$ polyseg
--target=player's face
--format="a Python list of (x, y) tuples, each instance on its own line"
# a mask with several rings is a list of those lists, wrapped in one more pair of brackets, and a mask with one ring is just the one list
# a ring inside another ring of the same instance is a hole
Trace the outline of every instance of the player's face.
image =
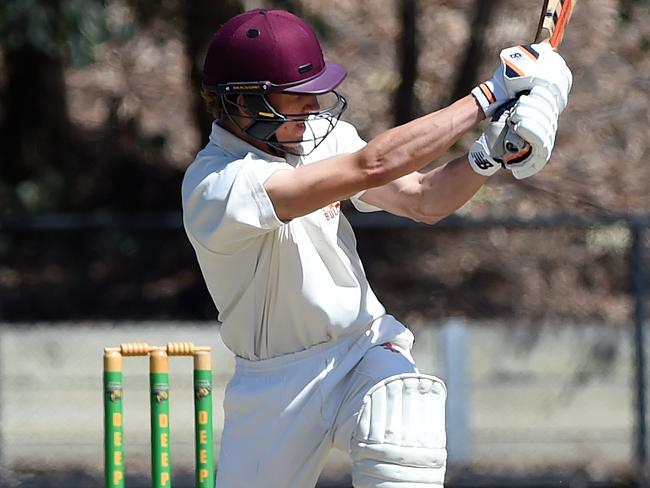
[[(294, 116), (304, 116), (306, 114), (317, 113), (320, 108), (318, 99), (315, 95), (297, 94), (288, 94), (272, 93), (267, 96), (268, 100), (275, 109), (278, 112), (289, 117)], [(283, 124), (275, 133), (278, 143), (301, 141), (306, 128), (304, 121), (291, 121)]]

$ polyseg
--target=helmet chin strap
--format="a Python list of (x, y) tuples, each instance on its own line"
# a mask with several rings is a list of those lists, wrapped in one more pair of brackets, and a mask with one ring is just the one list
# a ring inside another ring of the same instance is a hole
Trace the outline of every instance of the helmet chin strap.
[(270, 136), (268, 141), (266, 145), (270, 153), (281, 157), (285, 157), (285, 150), (281, 149), (282, 145), (277, 139), (275, 133)]
[(249, 95), (244, 97), (244, 107), (253, 115), (253, 123), (244, 129), (246, 133), (253, 137), (264, 141), (268, 141), (272, 138), (279, 127), (286, 122), (286, 119), (282, 118), (268, 103), (262, 95)]

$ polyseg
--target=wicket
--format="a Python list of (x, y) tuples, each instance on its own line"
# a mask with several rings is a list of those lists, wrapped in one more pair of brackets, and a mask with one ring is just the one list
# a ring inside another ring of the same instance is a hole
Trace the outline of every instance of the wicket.
[(169, 343), (164, 347), (150, 346), (145, 343), (127, 343), (117, 347), (108, 347), (104, 349), (104, 433), (105, 455), (105, 488), (125, 488), (125, 463), (123, 451), (123, 376), (122, 359), (126, 356), (149, 356), (150, 364), (151, 471), (153, 488), (171, 488), (170, 443), (169, 398), (169, 356), (193, 356), (194, 364), (193, 380), (194, 384), (195, 468), (195, 488), (214, 488), (214, 468), (212, 414), (212, 377), (210, 351), (209, 347), (196, 347), (191, 343)]

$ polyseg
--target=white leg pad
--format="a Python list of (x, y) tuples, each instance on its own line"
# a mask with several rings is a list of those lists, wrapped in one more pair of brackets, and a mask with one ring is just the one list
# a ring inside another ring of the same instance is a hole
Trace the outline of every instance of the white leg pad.
[(355, 488), (418, 488), (443, 486), (446, 466), (445, 402), (446, 398), (446, 388), (443, 381), (433, 376), (411, 373), (390, 377), (373, 386), (365, 396), (357, 421), (357, 426), (352, 438), (350, 454), (353, 462), (353, 484)]

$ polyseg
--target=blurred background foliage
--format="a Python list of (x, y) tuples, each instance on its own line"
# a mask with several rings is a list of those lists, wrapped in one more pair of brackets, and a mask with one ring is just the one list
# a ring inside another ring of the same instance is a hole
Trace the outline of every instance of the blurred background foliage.
[[(485, 58), (492, 62), (499, 47), (516, 42), (523, 21), (529, 33), (538, 9), (517, 7), (509, 0), (459, 2), (455, 7), (444, 1), (397, 0), (389, 2), (338, 2), (326, 8), (308, 0), (281, 0), (264, 2), (149, 0), (7, 0), (0, 5), (0, 47), (2, 54), (2, 74), (0, 78), (2, 173), (0, 177), (0, 204), (4, 217), (56, 211), (121, 210), (176, 210), (179, 203), (167, 197), (178, 180), (178, 171), (206, 139), (210, 123), (197, 95), (203, 56), (211, 35), (225, 19), (245, 9), (258, 6), (284, 7), (308, 19), (322, 38), (327, 50), (345, 59), (352, 69), (368, 76), (369, 92), (381, 91), (383, 110), (352, 103), (352, 119), (359, 111), (358, 124), (367, 138), (394, 123), (401, 123), (464, 96), (485, 73)], [(194, 139), (182, 149), (184, 160), (170, 156), (170, 136), (142, 128), (144, 113), (157, 102), (148, 100), (134, 108), (134, 82), (142, 88), (160, 88), (159, 101), (170, 95), (184, 97), (185, 128), (174, 127), (181, 137)], [(579, 6), (577, 16), (584, 26), (571, 26), (569, 54), (581, 43), (579, 30), (593, 27), (602, 30), (602, 36), (616, 38), (616, 31), (636, 28), (648, 14), (650, 0), (603, 1), (589, 20), (588, 7)], [(98, 84), (97, 71), (114, 78), (128, 56), (124, 52), (143, 44), (143, 38), (152, 45), (128, 61), (134, 65), (148, 64), (147, 77), (168, 75), (167, 67), (155, 65), (157, 52), (172, 43), (179, 51), (169, 59), (180, 66), (174, 85), (146, 86), (150, 79), (133, 77), (121, 86), (91, 94)], [(439, 58), (440, 69), (448, 71), (451, 82), (439, 83), (427, 78), (430, 65), (423, 70), (421, 65), (435, 43), (450, 42), (448, 51), (454, 59)], [(452, 28), (462, 32), (457, 39), (443, 38), (431, 26), (428, 14), (433, 11)], [(99, 104), (103, 105), (103, 124), (84, 124), (84, 112), (91, 112)], [(380, 49), (383, 70), (368, 70), (364, 63)], [(501, 22), (520, 19), (510, 33), (493, 34)], [(646, 58), (649, 44), (647, 32), (641, 32), (638, 49)], [(81, 91), (95, 100), (73, 105), (70, 97)], [(115, 189), (125, 187), (142, 189), (115, 199)], [(579, 91), (582, 66), (573, 62)], [(618, 23), (612, 26), (612, 10), (616, 11)], [(359, 16), (342, 20), (342, 14)], [(160, 185), (161, 192), (146, 189)], [(648, 73), (639, 73), (646, 84)], [(343, 57), (342, 46), (349, 52)]]
[[(193, 86), (197, 86), (200, 70), (200, 60), (211, 35), (219, 23), (243, 9), (237, 2), (178, 2), (83, 0), (9, 0), (0, 4), (0, 47), (2, 51), (2, 117), (0, 142), (3, 156), (0, 192), (2, 216), (15, 216), (52, 212), (85, 211), (98, 209), (155, 211), (177, 208), (177, 204), (166, 197), (178, 181), (178, 170), (171, 171), (161, 151), (165, 143), (164, 136), (143, 134), (138, 128), (137, 114), (123, 114), (125, 100), (129, 98), (128, 88), (98, 101), (106, 106), (107, 115), (101, 127), (89, 127), (71, 120), (67, 75), (72, 71), (81, 73), (106, 59), (98, 59), (97, 54), (101, 49), (126, 49), (136, 36), (147, 33), (158, 46), (173, 39), (184, 45), (184, 53), (191, 61), (189, 70)], [(209, 123), (195, 93), (195, 122), (204, 134)], [(124, 195), (116, 197), (116, 189), (125, 190), (138, 190)], [(152, 168), (153, 159), (159, 164)]]
[[(529, 40), (537, 22), (539, 5), (513, 0), (331, 0), (191, 0), (6, 0), (0, 3), (0, 218), (7, 222), (56, 213), (137, 215), (180, 211), (180, 184), (184, 169), (207, 139), (211, 123), (198, 95), (203, 58), (208, 42), (219, 25), (234, 14), (255, 7), (284, 7), (306, 18), (320, 34), (327, 57), (348, 66), (349, 76), (341, 88), (351, 104), (346, 116), (367, 140), (387, 128), (444, 106), (463, 95), (492, 72), (500, 48)], [(650, 97), (650, 0), (604, 0), (579, 3), (561, 51), (574, 71), (575, 82), (571, 102), (563, 117), (553, 161), (539, 176), (517, 183), (505, 174), (496, 176), (458, 213), (474, 217), (513, 216), (524, 218), (556, 213), (646, 213), (650, 207)], [(0, 235), (0, 289), (4, 297), (5, 317), (65, 317), (110, 313), (138, 314), (136, 303), (156, 304), (154, 313), (209, 316), (209, 304), (187, 243), (180, 232), (147, 237), (122, 229), (89, 235), (9, 234)], [(431, 235), (415, 237), (395, 229), (365, 241), (360, 231), (360, 249), (383, 300), (405, 312), (443, 314), (445, 307), (470, 315), (522, 313), (542, 318), (546, 312), (625, 318), (630, 309), (619, 305), (628, 275), (621, 272), (623, 242), (596, 255), (603, 274), (612, 278), (607, 286), (593, 277), (592, 261), (578, 264), (580, 273), (551, 275), (566, 264), (544, 258), (543, 271), (519, 273), (508, 260), (498, 269), (476, 254)], [(486, 283), (516, 289), (526, 280), (565, 287), (548, 291), (562, 300), (561, 289), (577, 289), (597, 299), (549, 309), (533, 305), (516, 312), (499, 301), (455, 300)], [(392, 260), (399, 249), (412, 249), (426, 265), (412, 271), (422, 279), (409, 296), (408, 305), (397, 299), (401, 286)], [(86, 306), (64, 312), (60, 305), (72, 295), (83, 297)], [(452, 156), (466, 150), (479, 132), (473, 131), (454, 145)], [(588, 248), (588, 234), (556, 238)], [(536, 238), (520, 236), (516, 244), (525, 250), (536, 246)], [(71, 263), (85, 254), (93, 262)], [(38, 296), (40, 311), (29, 305)]]

